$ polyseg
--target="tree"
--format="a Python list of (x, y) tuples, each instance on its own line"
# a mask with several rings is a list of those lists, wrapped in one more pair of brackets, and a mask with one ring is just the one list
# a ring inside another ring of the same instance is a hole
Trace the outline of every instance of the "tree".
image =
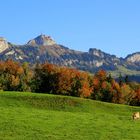
[(110, 84), (113, 80), (111, 73), (109, 73), (109, 75), (107, 76), (107, 80)]
[(72, 81), (74, 73), (74, 70), (63, 67), (62, 67), (58, 73), (58, 77), (57, 88), (56, 92), (57, 94), (70, 95), (71, 94), (70, 91), (71, 93)]
[(134, 96), (134, 91), (131, 89), (129, 85), (125, 84), (124, 83), (121, 87), (121, 93), (120, 102), (118, 103), (124, 104), (128, 104), (129, 105), (131, 101)]
[(100, 90), (101, 94), (101, 98), (100, 96), (101, 99), (100, 100), (107, 102), (111, 102), (113, 97), (111, 84), (109, 82), (105, 81), (104, 81), (101, 86), (101, 92)]
[(93, 90), (92, 91), (91, 98), (97, 100), (102, 100), (103, 94), (102, 89), (102, 85), (106, 80), (107, 82), (107, 74), (104, 70), (100, 70), (96, 73), (95, 74), (93, 78), (93, 86), (92, 84), (93, 88), (92, 87)]
[(129, 79), (128, 75), (126, 75), (124, 80), (127, 85), (129, 83)]
[(122, 74), (120, 72), (119, 79), (119, 85), (122, 86), (123, 85), (123, 81)]
[(33, 88), (35, 92), (50, 93), (56, 93), (57, 86), (56, 88), (56, 86), (58, 82), (58, 68), (54, 65), (48, 63), (44, 63), (46, 64), (43, 64), (38, 67), (38, 65), (35, 69), (34, 74), (33, 80), (34, 79), (32, 83), (36, 86), (32, 86), (35, 88)]
[(19, 71), (17, 71), (18, 73), (20, 78), (20, 82), (19, 89), (21, 91), (31, 91), (31, 81), (33, 76), (33, 72), (30, 68), (28, 63), (26, 62), (24, 63), (23, 63), (21, 68), (17, 70)]

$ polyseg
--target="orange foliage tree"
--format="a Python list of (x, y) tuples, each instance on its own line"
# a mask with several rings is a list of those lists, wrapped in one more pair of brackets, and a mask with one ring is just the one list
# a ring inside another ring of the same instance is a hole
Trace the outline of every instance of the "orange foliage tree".
[[(25, 83), (26, 82), (22, 79), (29, 77), (26, 87), (30, 87), (29, 82), (31, 81), (32, 75), (28, 75), (29, 73), (26, 73), (24, 67), (23, 67), (18, 63), (11, 60), (3, 61), (3, 63), (1, 60), (0, 65), (0, 88), (3, 90), (14, 90), (23, 91), (27, 91), (30, 89), (28, 88), (24, 89), (23, 86)], [(31, 73), (31, 72), (29, 69), (30, 73)]]

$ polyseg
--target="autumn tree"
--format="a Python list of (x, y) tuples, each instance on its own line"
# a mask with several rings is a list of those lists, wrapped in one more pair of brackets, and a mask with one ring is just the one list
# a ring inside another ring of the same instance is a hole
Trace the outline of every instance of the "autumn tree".
[(56, 88), (58, 77), (57, 79), (58, 73), (58, 68), (54, 65), (47, 63), (40, 65), (40, 67), (36, 67), (34, 72), (34, 76), (33, 78), (35, 82), (32, 82), (35, 84), (34, 88), (35, 86), (34, 90), (35, 92), (50, 93), (55, 93), (56, 89), (58, 88)]
[(31, 91), (31, 81), (33, 76), (33, 72), (29, 66), (30, 65), (26, 62), (22, 64), (22, 68), (21, 66), (17, 71), (17, 72), (19, 75), (20, 80), (19, 89), (21, 91)]
[[(28, 89), (27, 87), (31, 87), (30, 86), (28, 82), (32, 79), (31, 78), (32, 76), (30, 72), (30, 74), (26, 72), (25, 73), (25, 68), (23, 67), (18, 63), (11, 60), (8, 60), (4, 62), (1, 61), (0, 64), (0, 86), (2, 90), (6, 90), (23, 91), (29, 91), (29, 88)], [(27, 88), (24, 88), (22, 88), (23, 84), (24, 86), (26, 83), (26, 87)], [(27, 79), (26, 81), (22, 79)]]
[(75, 70), (74, 69), (70, 69), (65, 67), (61, 67), (58, 73), (58, 76), (57, 89), (56, 93), (58, 94), (67, 95), (71, 95), (72, 85), (73, 79), (75, 76)]
[[(100, 70), (96, 73), (95, 74), (93, 78), (93, 91), (91, 97), (92, 98), (96, 100), (103, 100), (103, 99), (105, 96), (103, 94), (107, 93), (105, 92), (105, 88), (102, 88), (103, 86), (106, 87), (105, 85), (105, 81), (107, 81), (107, 74), (104, 70)], [(104, 90), (104, 93), (103, 92)]]

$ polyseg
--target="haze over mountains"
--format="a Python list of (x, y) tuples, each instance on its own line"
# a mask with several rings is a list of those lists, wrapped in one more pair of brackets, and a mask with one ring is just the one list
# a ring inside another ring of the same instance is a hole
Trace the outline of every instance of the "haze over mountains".
[[(50, 63), (55, 64), (62, 66), (64, 66), (73, 67), (81, 70), (85, 70), (91, 72), (95, 72), (100, 69), (104, 69), (105, 70), (119, 73), (119, 72), (130, 75), (140, 75), (140, 52), (135, 52), (137, 53), (130, 54), (125, 58), (120, 58), (114, 55), (109, 54), (95, 48), (89, 48), (89, 52), (84, 52), (73, 50), (70, 49), (62, 45), (57, 44), (50, 36), (43, 35), (39, 35), (39, 36), (29, 41), (24, 45), (16, 45), (9, 42), (5, 39), (1, 37), (0, 40), (0, 59), (3, 60), (12, 59), (16, 61), (23, 62), (28, 62), (32, 64), (33, 64), (37, 62), (43, 63), (47, 61)], [(121, 50), (124, 51), (126, 50)]]

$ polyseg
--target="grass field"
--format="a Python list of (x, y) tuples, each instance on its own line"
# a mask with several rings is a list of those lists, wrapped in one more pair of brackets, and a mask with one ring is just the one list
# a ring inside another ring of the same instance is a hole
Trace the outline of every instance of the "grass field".
[(132, 112), (136, 111), (140, 111), (140, 107), (133, 107), (122, 105), (118, 105), (89, 100), (70, 97), (40, 94), (11, 92), (0, 92), (0, 140), (140, 140), (140, 120), (134, 121), (131, 117)]

